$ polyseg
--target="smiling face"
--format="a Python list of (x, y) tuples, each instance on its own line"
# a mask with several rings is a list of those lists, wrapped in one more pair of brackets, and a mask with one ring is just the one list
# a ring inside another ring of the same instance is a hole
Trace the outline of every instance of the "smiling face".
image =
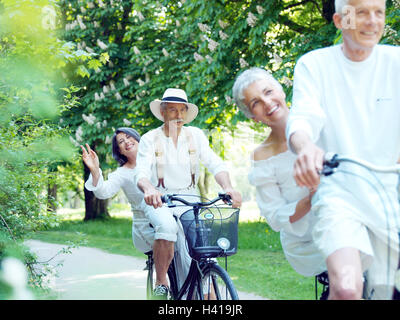
[(286, 105), (285, 98), (285, 94), (282, 89), (276, 84), (266, 79), (258, 80), (250, 84), (247, 88), (243, 90), (243, 94), (244, 98), (243, 101), (252, 115), (252, 118), (257, 122), (261, 122), (267, 125), (272, 126), (276, 123), (283, 121), (286, 121), (289, 110)]
[(160, 110), (162, 117), (163, 115), (165, 126), (167, 130), (172, 129), (176, 129), (180, 130), (184, 124), (187, 116), (188, 108), (186, 104), (182, 103), (167, 103), (165, 107)]
[(139, 143), (138, 142), (135, 138), (123, 132), (117, 133), (116, 140), (119, 148), (119, 152), (123, 155), (128, 158), (136, 158)]
[(368, 57), (373, 48), (380, 40), (384, 31), (385, 19), (385, 0), (350, 0), (344, 14), (335, 13), (333, 19), (336, 27), (342, 30), (343, 44), (343, 49), (346, 56), (352, 60), (357, 61), (361, 61)]

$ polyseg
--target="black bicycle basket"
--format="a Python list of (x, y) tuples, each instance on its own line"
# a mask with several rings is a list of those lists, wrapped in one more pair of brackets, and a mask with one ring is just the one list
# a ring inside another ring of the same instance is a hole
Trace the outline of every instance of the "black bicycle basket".
[(183, 213), (180, 217), (180, 221), (183, 227), (190, 256), (194, 259), (230, 256), (237, 252), (238, 240), (238, 231), (239, 209), (235, 209), (230, 207), (220, 207), (216, 206), (214, 207), (204, 208), (200, 209), (197, 223), (192, 209)]

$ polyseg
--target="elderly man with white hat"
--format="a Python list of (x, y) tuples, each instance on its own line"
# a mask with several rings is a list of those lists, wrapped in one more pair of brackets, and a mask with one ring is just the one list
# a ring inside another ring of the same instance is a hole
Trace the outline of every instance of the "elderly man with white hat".
[[(225, 192), (231, 196), (234, 207), (241, 207), (241, 194), (233, 189), (227, 168), (224, 163), (210, 148), (208, 140), (203, 131), (198, 128), (184, 125), (189, 123), (198, 115), (198, 107), (188, 101), (185, 91), (180, 89), (170, 88), (165, 91), (162, 100), (156, 99), (150, 103), (150, 108), (154, 116), (165, 123), (161, 126), (142, 135), (137, 158), (137, 185), (144, 193), (144, 199), (147, 204), (155, 208), (154, 213), (157, 217), (150, 220), (159, 222), (154, 227), (156, 233), (153, 248), (157, 276), (156, 283), (156, 294), (164, 295), (168, 292), (167, 271), (174, 254), (174, 244), (177, 240), (178, 226), (173, 216), (174, 212), (162, 206), (161, 195), (168, 193), (186, 194), (190, 195), (198, 194), (197, 185), (200, 161), (214, 176), (217, 182)], [(179, 215), (183, 211), (174, 213)]]

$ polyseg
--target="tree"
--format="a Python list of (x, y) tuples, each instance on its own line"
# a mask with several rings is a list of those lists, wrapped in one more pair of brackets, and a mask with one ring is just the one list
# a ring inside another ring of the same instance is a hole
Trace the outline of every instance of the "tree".
[[(79, 93), (81, 105), (63, 116), (65, 123), (85, 141), (97, 150), (104, 170), (116, 165), (109, 159), (110, 138), (114, 128), (132, 125), (141, 133), (160, 125), (159, 121), (151, 115), (148, 105), (153, 99), (160, 98), (167, 87), (179, 87), (186, 90), (191, 101), (199, 106), (201, 112), (192, 124), (210, 131), (209, 138), (213, 145), (213, 130), (220, 129), (234, 133), (238, 122), (246, 120), (233, 103), (231, 89), (236, 75), (247, 67), (256, 66), (268, 69), (282, 83), (290, 104), (294, 66), (298, 58), (308, 51), (340, 42), (340, 36), (332, 22), (334, 0), (262, 0), (208, 1), (182, 0), (146, 1), (110, 0), (62, 0), (60, 4), (63, 14), (66, 31), (64, 37), (88, 53), (93, 53), (95, 57), (92, 62), (95, 70), (87, 73), (88, 77), (75, 82), (76, 75), (69, 73), (70, 80), (85, 89)], [(384, 40), (396, 44), (389, 36), (398, 38), (398, 2), (388, 1), (388, 22), (387, 35)]]
[[(82, 63), (80, 57), (64, 42), (58, 40), (51, 28), (55, 27), (52, 19), (56, 14), (47, 0), (30, 1), (26, 0), (0, 0), (0, 181), (0, 260), (10, 255), (16, 256), (30, 266), (36, 260), (21, 245), (22, 240), (30, 232), (57, 225), (58, 221), (55, 213), (47, 210), (48, 200), (45, 191), (52, 175), (49, 169), (61, 161), (69, 161), (72, 155), (72, 146), (67, 137), (69, 133), (66, 129), (59, 126), (59, 118), (61, 110), (71, 108), (75, 103), (74, 98), (66, 96), (60, 89), (64, 84), (60, 79), (59, 73), (68, 61)], [(32, 283), (41, 284), (37, 277), (32, 277)], [(3, 298), (3, 288), (0, 283), (0, 294)], [(72, 87), (64, 90), (69, 91), (76, 90)]]

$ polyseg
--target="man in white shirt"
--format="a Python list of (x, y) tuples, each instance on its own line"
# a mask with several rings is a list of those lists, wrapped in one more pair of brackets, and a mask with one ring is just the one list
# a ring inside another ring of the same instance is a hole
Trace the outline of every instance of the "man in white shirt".
[(312, 199), (313, 209), (318, 221), (313, 230), (313, 237), (326, 259), (330, 285), (330, 299), (361, 299), (363, 287), (362, 273), (368, 269), (369, 295), (379, 299), (390, 299), (393, 291), (394, 274), (398, 263), (398, 235), (399, 223), (396, 187), (398, 177), (387, 175), (378, 176), (385, 186), (391, 208), (385, 208), (374, 189), (359, 176), (368, 178), (368, 173), (353, 166), (340, 166), (353, 174), (335, 174), (320, 180), (319, 173), (322, 168), (324, 154), (328, 151), (360, 158), (378, 165), (391, 165), (396, 163), (400, 154), (400, 92), (399, 88), (400, 58), (400, 47), (378, 45), (384, 31), (386, 0), (336, 0), (333, 18), (336, 27), (342, 31), (343, 44), (312, 51), (300, 58), (295, 68), (294, 79), (293, 104), (286, 129), (289, 146), (298, 156), (294, 166), (294, 176), (298, 185), (319, 189)]
[(241, 194), (233, 189), (227, 168), (221, 159), (210, 148), (208, 140), (202, 131), (195, 127), (183, 126), (190, 122), (197, 116), (198, 106), (188, 102), (186, 94), (183, 90), (170, 88), (165, 91), (162, 100), (154, 100), (150, 105), (151, 112), (160, 120), (164, 122), (162, 126), (148, 132), (142, 136), (137, 157), (137, 185), (144, 193), (144, 199), (147, 204), (155, 208), (154, 212), (159, 220), (158, 225), (154, 226), (156, 233), (153, 249), (157, 275), (156, 285), (159, 291), (167, 290), (167, 281), (166, 274), (174, 253), (174, 243), (177, 239), (177, 225), (172, 211), (162, 207), (161, 195), (166, 193), (189, 194), (198, 194), (196, 187), (199, 174), (199, 160), (203, 163), (214, 176), (217, 182), (227, 194), (231, 196), (234, 207), (241, 207)]

